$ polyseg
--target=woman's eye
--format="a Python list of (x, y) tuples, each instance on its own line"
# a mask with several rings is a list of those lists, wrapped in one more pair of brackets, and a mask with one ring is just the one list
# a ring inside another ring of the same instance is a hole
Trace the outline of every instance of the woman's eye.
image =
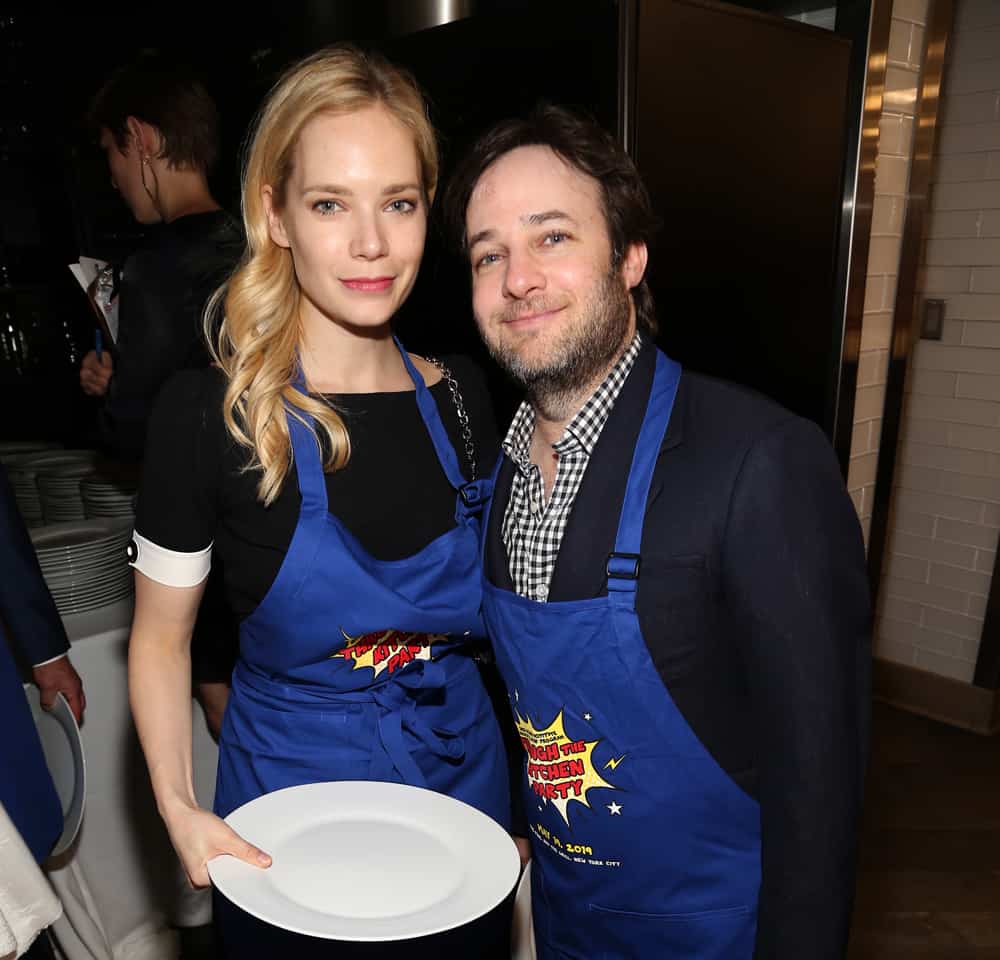
[(398, 199), (391, 202), (386, 209), (392, 212), (408, 214), (414, 212), (417, 208), (416, 202), (408, 199)]
[(338, 202), (334, 200), (321, 200), (313, 204), (313, 209), (320, 214), (327, 215), (335, 213), (340, 206)]

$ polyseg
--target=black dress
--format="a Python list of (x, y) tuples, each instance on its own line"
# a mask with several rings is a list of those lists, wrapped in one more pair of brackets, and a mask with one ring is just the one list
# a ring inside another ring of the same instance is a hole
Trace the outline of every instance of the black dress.
[[(293, 466), (275, 502), (265, 508), (255, 496), (259, 473), (244, 471), (249, 453), (230, 438), (222, 421), (223, 375), (215, 369), (180, 373), (164, 387), (150, 423), (143, 482), (137, 507), (136, 531), (155, 545), (177, 552), (195, 553), (211, 545), (213, 564), (221, 559), (227, 600), (240, 620), (250, 615), (265, 595), (279, 569), (297, 523), (300, 497)], [(351, 458), (345, 468), (326, 477), (330, 508), (370, 554), (387, 561), (414, 554), (455, 524), (455, 492), (445, 476), (419, 412), (414, 390), (395, 393), (335, 395), (327, 398), (343, 416), (351, 438)], [(420, 940), (386, 944), (332, 942), (294, 935), (256, 920), (215, 894), (214, 915), (222, 956), (243, 959), (286, 956), (301, 958), (405, 957), (409, 960), (471, 956), (508, 960), (513, 894), (488, 915), (463, 928)], [(445, 362), (456, 378), (470, 422), (478, 477), (491, 471), (499, 445), (489, 397), (481, 373), (463, 357), (446, 357)], [(471, 472), (458, 415), (447, 383), (443, 380), (430, 388), (464, 473)], [(494, 669), (483, 665), (483, 677), (507, 732), (507, 705)], [(378, 896), (378, 891), (353, 891), (358, 896)], [(344, 877), (344, 891), (351, 891), (351, 877)]]

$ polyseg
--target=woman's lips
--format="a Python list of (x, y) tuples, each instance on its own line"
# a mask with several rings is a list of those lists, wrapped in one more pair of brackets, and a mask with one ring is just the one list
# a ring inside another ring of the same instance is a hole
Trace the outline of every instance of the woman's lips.
[(394, 278), (390, 276), (388, 277), (360, 278), (342, 278), (341, 281), (348, 289), (358, 292), (367, 293), (376, 293), (383, 292), (389, 289), (393, 282)]

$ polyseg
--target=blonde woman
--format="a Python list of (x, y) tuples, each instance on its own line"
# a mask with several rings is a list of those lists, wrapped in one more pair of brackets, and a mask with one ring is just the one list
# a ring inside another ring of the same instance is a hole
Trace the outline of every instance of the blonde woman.
[[(219, 303), (223, 316), (215, 347), (218, 369), (181, 373), (163, 391), (152, 420), (135, 530), (136, 607), (129, 657), (131, 703), (161, 815), (192, 884), (207, 885), (206, 860), (224, 852), (265, 868), (270, 858), (235, 834), (220, 818), (262, 793), (302, 783), (344, 779), (392, 780), (427, 786), (473, 804), (508, 827), (509, 803), (505, 757), (497, 723), (472, 656), (482, 639), (477, 544), (485, 474), (496, 443), (487, 394), (475, 371), (454, 361), (453, 371), (405, 352), (391, 334), (391, 320), (410, 292), (419, 268), (437, 175), (436, 143), (419, 93), (409, 77), (380, 58), (333, 47), (291, 68), (268, 96), (250, 144), (242, 189), (248, 249)], [(239, 658), (223, 725), (214, 813), (199, 808), (192, 792), (188, 644), (211, 554), (221, 555), (231, 604), (241, 619)], [(244, 957), (272, 952), (276, 947), (249, 919), (218, 898), (227, 953)]]

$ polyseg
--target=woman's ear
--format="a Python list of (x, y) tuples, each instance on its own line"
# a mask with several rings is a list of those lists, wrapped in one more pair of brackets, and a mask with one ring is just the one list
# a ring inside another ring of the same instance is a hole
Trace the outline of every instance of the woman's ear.
[(269, 234), (274, 244), (287, 249), (291, 247), (280, 213), (275, 204), (274, 194), (272, 186), (267, 184), (262, 187), (261, 198), (267, 218)]

